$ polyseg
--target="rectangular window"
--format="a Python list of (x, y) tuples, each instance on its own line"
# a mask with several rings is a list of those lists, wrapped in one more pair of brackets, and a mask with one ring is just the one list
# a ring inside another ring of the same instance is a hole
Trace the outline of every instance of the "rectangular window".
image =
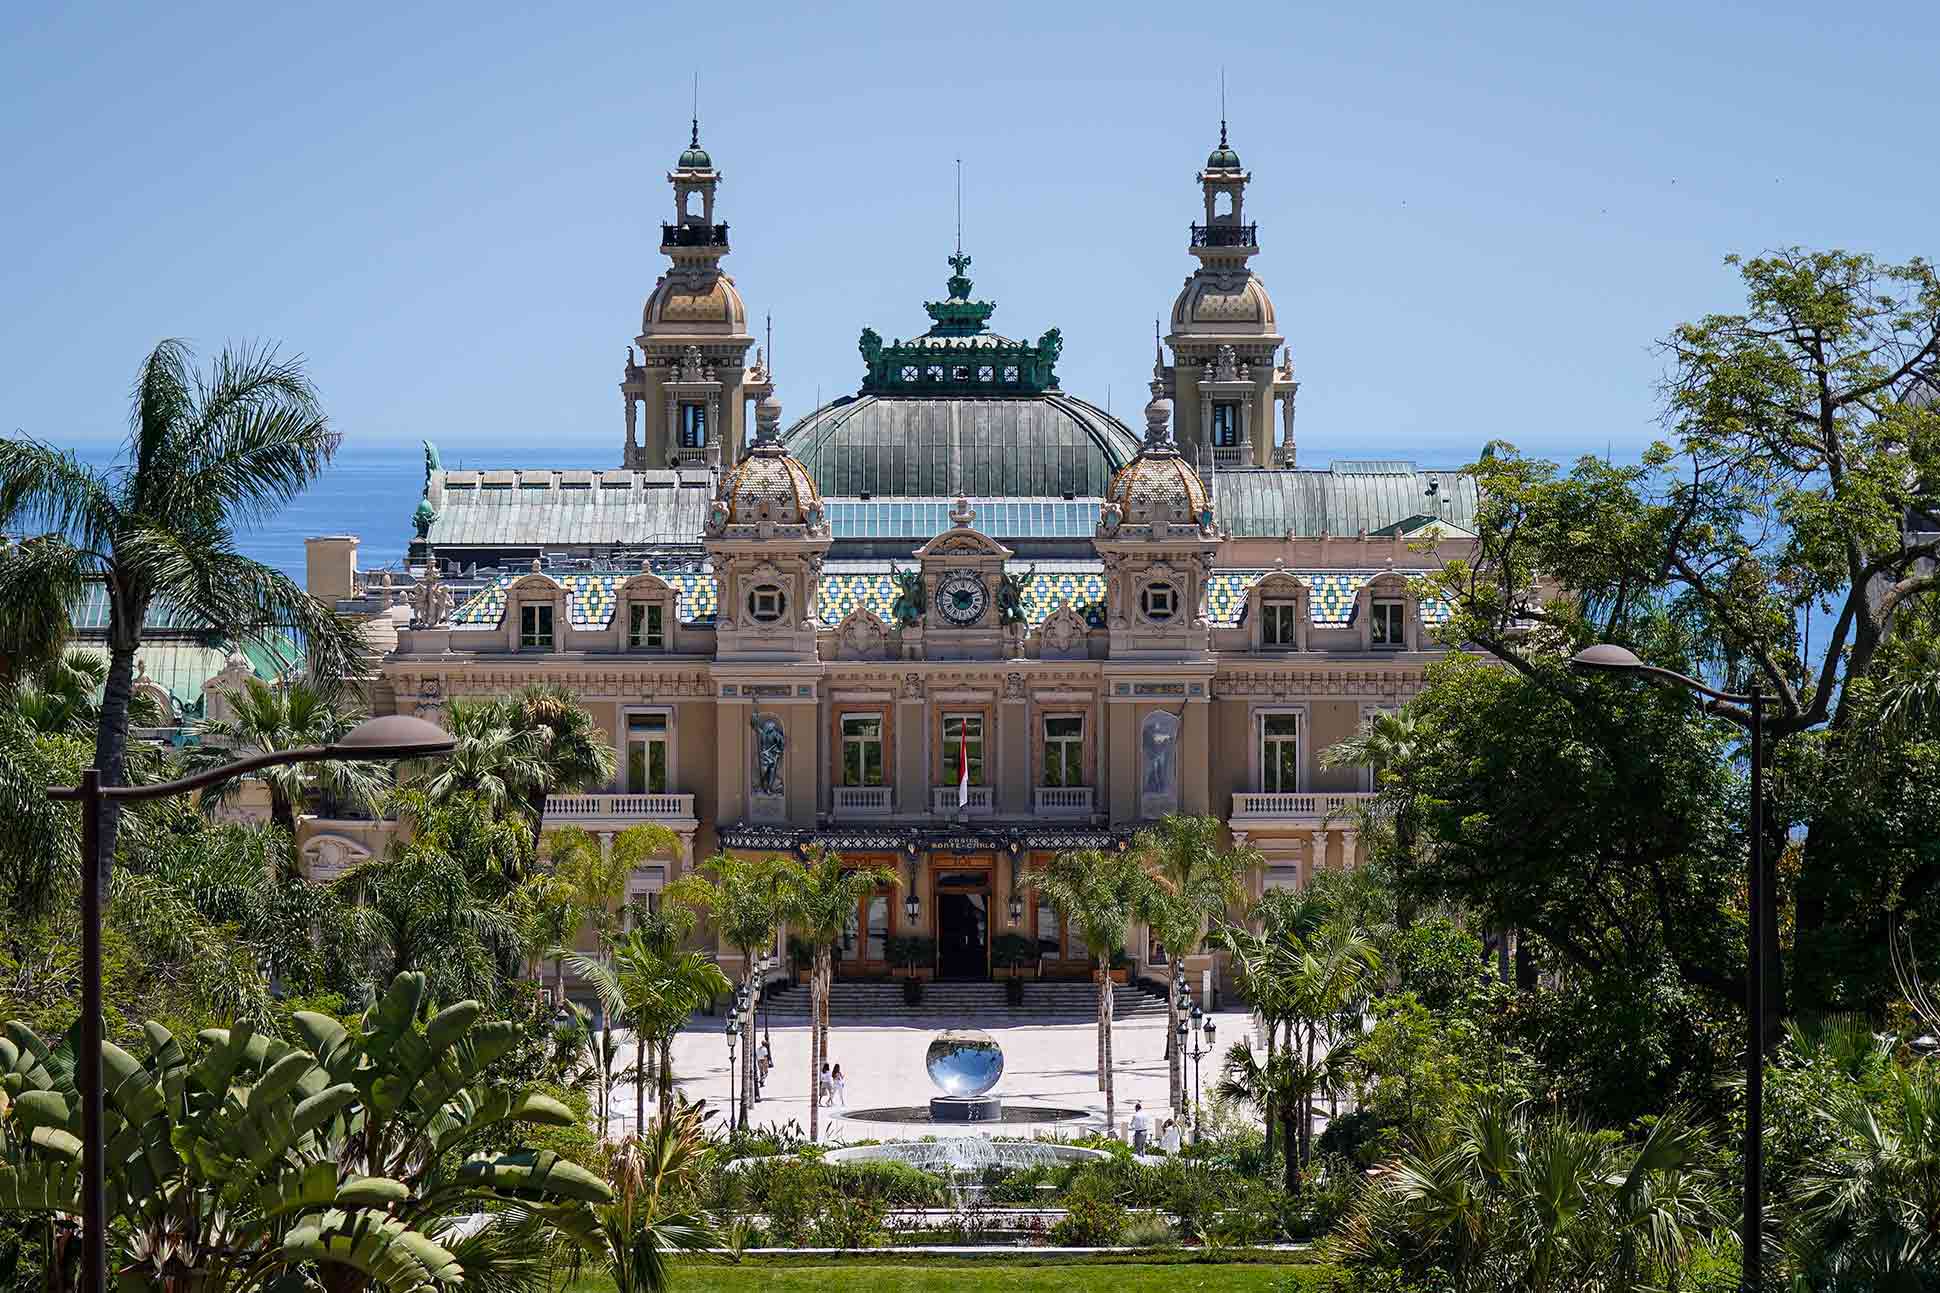
[(554, 644), (554, 607), (548, 603), (527, 603), (520, 607), (521, 627), (520, 645), (522, 649), (551, 649)]
[(685, 448), (703, 448), (707, 443), (707, 411), (705, 403), (684, 403), (680, 404), (680, 445)]
[(864, 952), (865, 960), (879, 962), (887, 960), (886, 943), (889, 931), (889, 897), (885, 894), (876, 894), (867, 899), (867, 939)]
[(1040, 958), (1062, 959), (1061, 927), (1057, 910), (1040, 896), (1037, 906), (1037, 932), (1038, 954)]
[(1292, 648), (1297, 647), (1298, 604), (1290, 601), (1262, 602), (1262, 644), (1269, 647)]
[(668, 719), (665, 714), (629, 714), (627, 719), (626, 758), (627, 794), (669, 794), (669, 744)]
[(841, 720), (842, 746), (842, 785), (851, 787), (880, 786), (884, 784), (884, 764), (883, 719), (878, 715), (844, 715)]
[(984, 721), (982, 715), (945, 715), (943, 722), (943, 758), (946, 784), (956, 784), (960, 776), (960, 759), (967, 755), (970, 785), (980, 786), (984, 784), (983, 758), (984, 748)]
[(1372, 602), (1371, 643), (1376, 648), (1399, 649), (1405, 646), (1404, 621), (1404, 607), (1401, 601), (1386, 600)]
[(1212, 443), (1217, 447), (1230, 447), (1238, 444), (1238, 405), (1230, 403), (1214, 403), (1212, 410)]
[(1268, 714), (1262, 718), (1261, 789), (1263, 793), (1294, 793), (1300, 789), (1298, 734), (1299, 717), (1293, 714)]
[(860, 908), (854, 908), (848, 912), (837, 952), (837, 959), (844, 961), (853, 961), (858, 959), (861, 948), (861, 927)]
[(664, 607), (659, 603), (648, 604), (634, 603), (629, 605), (628, 642), (629, 648), (639, 650), (661, 650), (665, 649)]
[(1044, 718), (1044, 756), (1043, 785), (1047, 787), (1078, 787), (1084, 785), (1082, 757), (1083, 747), (1083, 718), (1079, 716), (1061, 716)]

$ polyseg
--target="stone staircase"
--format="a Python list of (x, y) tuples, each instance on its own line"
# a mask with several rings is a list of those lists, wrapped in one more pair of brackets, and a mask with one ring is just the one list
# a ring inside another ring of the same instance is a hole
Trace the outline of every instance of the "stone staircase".
[[(1095, 1020), (1098, 1000), (1095, 984), (1079, 980), (1026, 980), (1022, 1006), (1008, 1006), (1004, 982), (925, 982), (922, 1002), (914, 1007), (905, 1003), (902, 981), (837, 981), (831, 987), (830, 1010), (832, 1024), (894, 1024), (917, 1020), (979, 1019), (990, 1022), (1083, 1022)], [(1164, 1017), (1165, 997), (1140, 985), (1113, 986), (1116, 1019)], [(810, 992), (805, 984), (770, 990), (763, 1007), (775, 1023), (806, 1022)]]

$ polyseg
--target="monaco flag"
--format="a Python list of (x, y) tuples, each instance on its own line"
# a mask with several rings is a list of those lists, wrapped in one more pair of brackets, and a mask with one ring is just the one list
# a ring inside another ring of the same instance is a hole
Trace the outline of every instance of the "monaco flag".
[(960, 811), (968, 807), (970, 796), (969, 767), (967, 753), (967, 723), (960, 725), (959, 776), (957, 806)]

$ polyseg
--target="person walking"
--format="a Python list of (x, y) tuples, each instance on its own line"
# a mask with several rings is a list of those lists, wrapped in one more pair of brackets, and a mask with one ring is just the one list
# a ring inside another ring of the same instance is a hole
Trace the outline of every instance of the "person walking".
[(846, 1079), (838, 1063), (833, 1068), (830, 1080), (832, 1089), (833, 1099), (832, 1103), (837, 1106), (846, 1108)]
[(772, 1067), (772, 1057), (770, 1043), (765, 1037), (760, 1044), (758, 1054), (759, 1081), (764, 1087)]
[(1129, 1125), (1132, 1141), (1132, 1149), (1135, 1154), (1141, 1154), (1146, 1151), (1151, 1125), (1150, 1117), (1143, 1111), (1142, 1102), (1135, 1102)]
[(1181, 1127), (1176, 1120), (1169, 1118), (1164, 1122), (1160, 1143), (1161, 1151), (1171, 1156), (1180, 1152), (1182, 1143)]
[(822, 1066), (818, 1081), (819, 1099), (825, 1105), (831, 1103), (833, 1098), (833, 1088), (830, 1065), (825, 1061)]

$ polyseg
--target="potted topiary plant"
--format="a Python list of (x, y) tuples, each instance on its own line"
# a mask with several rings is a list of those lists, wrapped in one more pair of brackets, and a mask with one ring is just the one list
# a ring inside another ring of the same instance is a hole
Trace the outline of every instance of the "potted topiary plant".
[(1023, 1005), (1024, 997), (1024, 979), (1027, 973), (1035, 973), (1037, 948), (1034, 940), (1019, 934), (1007, 934), (993, 941), (992, 958), (998, 974), (1006, 980), (1006, 1003), (1013, 1008)]
[(1113, 951), (1110, 962), (1109, 972), (1111, 980), (1114, 984), (1124, 984), (1128, 982), (1131, 965), (1131, 960), (1123, 948)]
[(787, 939), (787, 951), (794, 984), (799, 985), (807, 983), (812, 974), (814, 957), (813, 948), (798, 935), (791, 935)]
[(912, 1005), (919, 1003), (922, 995), (922, 980), (928, 976), (935, 960), (935, 944), (933, 939), (920, 935), (907, 935), (889, 938), (886, 948), (892, 967), (892, 973), (905, 981), (905, 1001)]

